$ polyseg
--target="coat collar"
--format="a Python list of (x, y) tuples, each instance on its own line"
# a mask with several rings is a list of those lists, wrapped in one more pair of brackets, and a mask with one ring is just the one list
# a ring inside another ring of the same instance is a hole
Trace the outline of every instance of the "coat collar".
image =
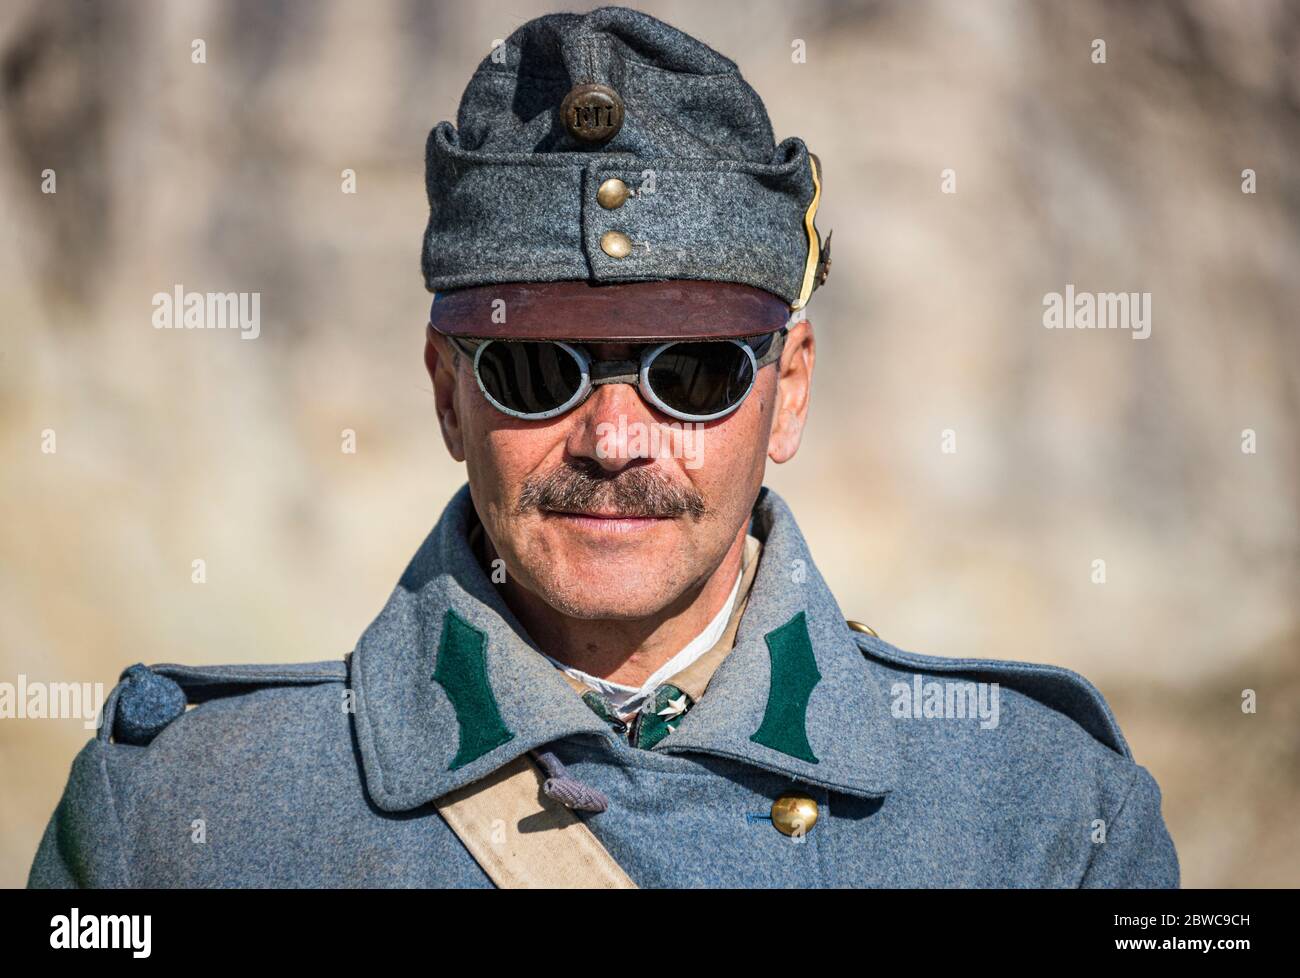
[[(569, 736), (616, 737), (580, 699), (557, 670), (521, 636), (526, 634), (474, 557), (467, 535), (477, 519), (467, 485), (460, 489), (407, 568), (381, 613), (361, 637), (350, 664), (357, 738), (369, 794), (380, 809), (396, 812), (415, 808), (482, 777), (534, 747)], [(784, 501), (764, 487), (754, 510), (751, 530), (764, 544), (756, 579), (733, 649), (714, 675), (703, 698), (654, 749), (662, 753), (718, 755), (840, 792), (875, 798), (890, 791), (899, 765), (886, 694), (871, 674)]]

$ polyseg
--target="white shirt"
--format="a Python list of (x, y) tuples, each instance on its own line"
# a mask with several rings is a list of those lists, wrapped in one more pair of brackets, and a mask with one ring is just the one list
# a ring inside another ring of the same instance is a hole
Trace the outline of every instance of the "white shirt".
[(561, 662), (542, 652), (557, 668), (600, 693), (624, 720), (636, 711), (665, 681), (688, 667), (716, 644), (725, 630), (737, 598), (742, 575), (739, 571), (735, 583), (727, 601), (705, 628), (682, 649), (668, 660), (639, 687), (633, 687), (591, 675)]

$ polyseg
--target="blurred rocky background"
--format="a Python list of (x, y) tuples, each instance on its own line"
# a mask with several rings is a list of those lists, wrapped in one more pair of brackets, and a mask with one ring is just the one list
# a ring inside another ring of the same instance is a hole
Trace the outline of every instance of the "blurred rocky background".
[[(1113, 704), (1138, 760), (1155, 773), (1188, 886), (1300, 885), (1300, 336), (1300, 3), (1212, 2), (670, 2), (638, 4), (731, 55), (768, 103), (778, 139), (799, 134), (823, 160), (826, 189), (819, 227), (835, 231), (834, 272), (810, 306), (821, 353), (810, 427), (801, 456), (769, 477), (791, 503), (846, 613), (915, 652), (1055, 662), (1087, 674)], [(444, 454), (420, 357), (427, 300), (419, 274), (424, 136), (454, 112), (467, 77), (495, 40), (549, 7), (538, 2), (81, 2), (13, 0), (0, 7), (0, 680), (112, 682), (128, 663), (315, 660), (342, 656), (381, 607), (403, 566), (464, 475)], [(78, 721), (0, 719), (0, 885), (19, 885), (86, 731)], [(179, 285), (195, 291), (261, 291), (262, 334), (153, 329), (151, 296)], [(1045, 330), (1042, 297), (1071, 283), (1079, 290), (1151, 292), (1153, 332)], [(1258, 714), (1242, 714), (1242, 690), (1257, 691)], [(942, 170), (955, 170), (957, 193), (941, 194)], [(1242, 193), (1242, 170), (1256, 171), (1258, 193)], [(42, 171), (55, 170), (58, 193), (42, 194)], [(207, 584), (191, 583), (193, 560), (206, 561)], [(342, 430), (356, 431), (357, 453), (341, 452)], [(341, 193), (343, 170), (356, 171), (357, 193)], [(1256, 432), (1257, 452), (1242, 453), (1242, 429)], [(1094, 39), (1106, 41), (1106, 63), (1093, 63)], [(206, 63), (192, 63), (193, 41), (205, 41)]]

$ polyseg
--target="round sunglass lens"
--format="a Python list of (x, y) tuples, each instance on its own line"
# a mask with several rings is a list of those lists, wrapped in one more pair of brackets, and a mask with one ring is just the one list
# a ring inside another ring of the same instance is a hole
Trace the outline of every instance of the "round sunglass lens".
[(668, 347), (655, 358), (647, 373), (648, 382), (657, 397), (676, 412), (704, 417), (720, 413), (734, 407), (746, 395), (753, 381), (753, 363), (744, 349), (731, 342), (687, 342)]
[(480, 382), (489, 396), (500, 405), (520, 414), (543, 414), (559, 408), (571, 399), (581, 386), (582, 376), (580, 365), (567, 350), (555, 343), (536, 342), (493, 341), (485, 346), (479, 355), (477, 369)]

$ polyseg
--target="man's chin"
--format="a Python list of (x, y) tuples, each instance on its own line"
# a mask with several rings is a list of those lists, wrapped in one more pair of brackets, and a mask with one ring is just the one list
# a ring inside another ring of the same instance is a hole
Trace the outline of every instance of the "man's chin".
[(533, 539), (522, 557), (529, 581), (527, 588), (561, 614), (583, 620), (603, 619), (634, 620), (655, 616), (680, 596), (683, 566), (690, 561), (681, 523), (677, 519), (627, 518), (603, 518), (546, 513), (532, 530)]
[(590, 566), (548, 567), (535, 581), (534, 594), (560, 613), (568, 617), (583, 620), (640, 620), (658, 615), (679, 596), (672, 575), (666, 573), (654, 574), (637, 573), (624, 575), (607, 563)]

